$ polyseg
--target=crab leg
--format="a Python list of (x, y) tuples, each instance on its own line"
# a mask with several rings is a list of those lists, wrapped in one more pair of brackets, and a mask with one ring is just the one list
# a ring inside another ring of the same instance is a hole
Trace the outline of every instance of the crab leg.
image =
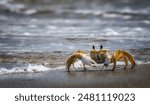
[(114, 53), (111, 59), (111, 63), (114, 63), (113, 66), (112, 70), (113, 72), (116, 67), (116, 59), (114, 55)]
[(125, 51), (123, 51), (123, 53), (129, 60), (132, 66), (131, 67), (132, 70), (134, 68), (136, 64), (134, 59), (132, 55), (129, 53)]
[(128, 61), (127, 57), (124, 56), (124, 58), (125, 66), (124, 68), (125, 70), (128, 65)]
[(121, 59), (124, 59), (125, 65), (124, 70), (126, 68), (128, 64), (128, 60), (129, 60), (132, 66), (131, 67), (132, 70), (134, 68), (136, 64), (134, 59), (132, 55), (126, 51), (122, 50), (118, 50), (116, 51), (115, 51), (114, 55), (115, 53), (115, 57), (117, 61)]

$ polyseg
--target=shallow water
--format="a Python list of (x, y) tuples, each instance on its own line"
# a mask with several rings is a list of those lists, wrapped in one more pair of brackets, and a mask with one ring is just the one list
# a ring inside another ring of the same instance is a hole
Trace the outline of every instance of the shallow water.
[[(133, 54), (137, 60), (141, 61), (146, 62), (150, 61), (150, 57), (148, 56), (150, 53), (150, 6), (150, 1), (146, 0), (91, 0), (39, 0), (1, 0), (0, 3), (0, 50), (1, 58), (0, 60), (3, 66), (3, 68), (7, 69), (7, 64), (10, 63), (15, 64), (21, 61), (33, 64), (41, 64), (45, 63), (51, 67), (55, 64), (55, 67), (62, 66), (65, 64), (63, 63), (67, 56), (78, 49), (82, 49), (87, 51), (90, 50), (92, 45), (96, 45), (98, 49), (100, 44), (103, 44), (105, 48), (108, 48), (113, 51), (117, 49), (122, 49), (127, 50)], [(56, 58), (50, 57), (55, 53)], [(44, 59), (48, 56), (49, 59)], [(10, 67), (9, 70), (13, 70)], [(52, 64), (51, 60), (54, 61)], [(42, 54), (44, 56), (39, 56)], [(15, 65), (12, 68), (17, 66)], [(36, 56), (32, 56), (35, 54)]]

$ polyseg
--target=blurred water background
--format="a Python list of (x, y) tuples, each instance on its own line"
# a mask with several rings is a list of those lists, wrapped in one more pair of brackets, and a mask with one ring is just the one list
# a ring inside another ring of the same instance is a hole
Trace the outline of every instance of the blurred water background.
[(4, 73), (15, 68), (20, 69), (20, 65), (24, 67), (27, 64), (41, 64), (47, 65), (50, 67), (57, 67), (64, 64), (66, 57), (75, 51), (79, 49), (89, 51), (94, 44), (98, 49), (100, 44), (104, 45), (104, 48), (108, 48), (113, 51), (117, 49), (122, 49), (131, 52), (138, 61), (146, 62), (150, 61), (150, 4), (150, 0), (0, 0), (0, 71), (4, 72)]

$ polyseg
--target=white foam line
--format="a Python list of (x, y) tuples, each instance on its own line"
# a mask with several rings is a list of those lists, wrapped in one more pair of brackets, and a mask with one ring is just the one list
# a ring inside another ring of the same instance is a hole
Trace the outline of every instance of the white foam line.
[[(28, 64), (28, 66), (24, 67), (14, 67), (10, 69), (2, 68), (0, 68), (0, 74), (5, 74), (20, 73), (28, 73), (33, 72), (37, 73), (35, 72), (40, 72), (54, 70), (62, 70), (60, 71), (65, 70), (67, 71), (65, 66), (61, 66), (54, 68), (50, 68), (42, 65), (32, 64)], [(103, 64), (99, 64), (91, 66), (86, 66), (86, 69), (89, 70), (111, 70), (113, 65), (114, 64), (110, 64), (110, 66), (107, 66), (109, 67), (103, 69)], [(80, 70), (83, 70), (82, 62), (80, 61), (79, 61), (75, 63), (75, 69), (71, 68), (71, 70), (78, 70), (76, 71)], [(138, 65), (145, 64), (150, 64), (150, 61), (146, 62), (142, 61), (136, 61), (137, 66)], [(124, 62), (117, 62), (117, 65), (124, 65)]]
[[(97, 64), (93, 66), (86, 66), (86, 69), (89, 70), (111, 70), (113, 68), (113, 64), (111, 64), (106, 68), (103, 69), (103, 64)], [(75, 70), (83, 70), (82, 62), (80, 61), (79, 61), (75, 63)], [(150, 64), (149, 60), (148, 62), (138, 61), (136, 61), (137, 66), (138, 65), (145, 64)], [(119, 66), (124, 65), (125, 65), (125, 63), (121, 61), (119, 61), (118, 63), (117, 61), (117, 66), (121, 65)], [(130, 63), (129, 64), (130, 66)]]
[(26, 67), (14, 67), (10, 69), (2, 68), (0, 68), (0, 74), (5, 74), (18, 73), (32, 72), (40, 72), (50, 70), (54, 70), (51, 68), (49, 68), (42, 65), (38, 65), (34, 64), (35, 65), (31, 64), (30, 64)]

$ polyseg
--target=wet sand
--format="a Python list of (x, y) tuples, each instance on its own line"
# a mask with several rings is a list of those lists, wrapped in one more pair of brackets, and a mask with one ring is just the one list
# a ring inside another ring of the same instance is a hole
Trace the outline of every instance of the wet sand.
[(14, 74), (10, 74), (0, 75), (0, 87), (7, 88), (142, 88), (140, 87), (145, 88), (150, 87), (150, 64), (145, 64), (141, 65), (137, 65), (135, 69), (133, 70), (129, 69), (125, 70), (117, 69), (114, 71), (91, 71), (93, 70), (87, 71), (80, 71), (74, 72), (76, 71), (68, 72), (64, 70), (48, 71), (36, 73), (26, 73)]

